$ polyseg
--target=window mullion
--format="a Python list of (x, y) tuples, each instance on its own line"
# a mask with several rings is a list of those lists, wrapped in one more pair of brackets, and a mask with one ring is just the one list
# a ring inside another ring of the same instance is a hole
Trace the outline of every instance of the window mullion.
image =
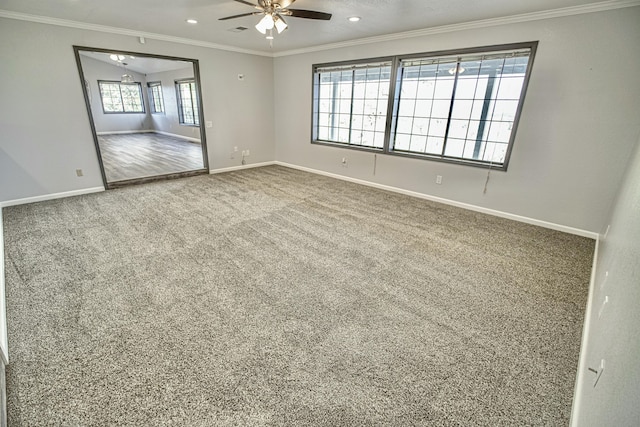
[(349, 125), (348, 144), (351, 144), (352, 140), (352, 135), (353, 115), (355, 84), (355, 68), (352, 72), (351, 89), (350, 104)]
[(480, 122), (478, 126), (478, 131), (474, 148), (473, 158), (477, 159), (480, 154), (480, 150), (482, 145), (482, 141), (485, 127), (487, 122), (488, 113), (495, 82), (496, 75), (495, 70), (491, 70), (491, 71), (488, 77), (486, 90), (485, 91), (484, 100), (480, 118)]
[(455, 99), (456, 89), (457, 86), (460, 67), (460, 58), (458, 58), (456, 62), (455, 68), (454, 81), (451, 98), (451, 102), (448, 115), (446, 128), (445, 131), (445, 135), (442, 150), (442, 155), (445, 155), (446, 148), (448, 140), (449, 134)]
[(122, 92), (122, 88), (121, 84), (118, 84), (118, 87), (120, 95), (120, 99), (122, 107), (122, 111), (125, 112), (126, 112), (124, 101), (124, 96)]
[(336, 122), (337, 112), (336, 114), (337, 105), (337, 101), (338, 101), (337, 97), (339, 90), (339, 85), (340, 81), (335, 81), (332, 75), (332, 86), (333, 92), (332, 92), (331, 125), (331, 140), (337, 140), (336, 134), (337, 130)]
[(395, 95), (401, 93), (402, 79), (401, 81), (402, 72), (398, 73), (400, 66), (400, 62), (398, 57), (394, 57), (391, 64), (391, 68), (389, 80), (389, 92), (386, 117), (385, 132), (383, 143), (383, 152), (386, 153), (392, 152), (391, 143), (392, 136), (395, 132), (395, 117), (397, 117), (397, 110), (399, 107), (399, 97), (397, 100)]

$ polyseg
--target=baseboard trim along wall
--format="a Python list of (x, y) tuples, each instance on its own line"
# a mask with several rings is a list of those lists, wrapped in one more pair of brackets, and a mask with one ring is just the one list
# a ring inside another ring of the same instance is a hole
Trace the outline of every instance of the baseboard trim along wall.
[(151, 133), (156, 132), (153, 130), (127, 130), (123, 131), (114, 131), (96, 132), (96, 135), (100, 136), (107, 135), (111, 135), (130, 134), (147, 133)]
[(0, 202), (0, 208), (5, 207), (18, 205), (50, 200), (81, 195), (105, 191), (105, 187), (92, 187), (94, 188), (89, 188), (64, 192), (48, 194), (46, 195), (36, 196)]
[(400, 188), (372, 182), (360, 179), (354, 178), (296, 165), (278, 161), (275, 164), (325, 176), (389, 191), (453, 206), (495, 216), (513, 220), (554, 230), (589, 238), (596, 240), (598, 237), (598, 233), (536, 219), (482, 207), (426, 194)]
[(195, 138), (177, 134), (175, 134), (163, 131), (155, 130), (126, 130), (124, 131), (114, 131), (96, 132), (96, 135), (100, 136), (111, 135), (135, 134), (146, 133), (155, 133), (164, 135), (193, 142), (200, 144), (201, 142), (200, 138)]
[(200, 144), (201, 140), (198, 138), (189, 137), (177, 134), (170, 133), (164, 131), (154, 130), (150, 132), (152, 132), (168, 136), (193, 142)]
[[(273, 161), (264, 162), (230, 167), (215, 169), (210, 169), (210, 174), (216, 174), (230, 172), (247, 169), (267, 166), (274, 165), (280, 163)], [(282, 164), (282, 166), (287, 166), (286, 164)]]
[(584, 317), (578, 365), (576, 376), (570, 421), (570, 427), (577, 427), (577, 417), (580, 410), (581, 403), (579, 390), (582, 390), (582, 385), (584, 382), (584, 376), (587, 369), (587, 347), (590, 330), (590, 322), (594, 304), (594, 300), (595, 287), (598, 259), (598, 253), (601, 236), (599, 234), (596, 240), (588, 293), (588, 298)]
[(8, 341), (6, 317), (5, 288), (5, 276), (4, 255), (3, 224), (2, 209), (0, 206), (0, 351), (2, 359), (5, 365), (7, 365), (9, 360), (8, 347)]

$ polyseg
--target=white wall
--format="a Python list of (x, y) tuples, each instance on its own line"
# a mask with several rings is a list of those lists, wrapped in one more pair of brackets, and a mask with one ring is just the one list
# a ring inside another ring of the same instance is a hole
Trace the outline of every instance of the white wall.
[(120, 81), (122, 74), (124, 74), (123, 68), (100, 61), (95, 59), (80, 55), (83, 71), (85, 78), (89, 84), (89, 93), (91, 106), (96, 132), (142, 131), (152, 129), (152, 122), (149, 116), (149, 112), (148, 101), (146, 91), (146, 80), (145, 75), (129, 70), (126, 71), (134, 76), (134, 80), (140, 83), (143, 93), (143, 98), (145, 113), (105, 114), (103, 109), (99, 87), (98, 80), (105, 80)]
[(153, 128), (160, 131), (192, 138), (200, 138), (200, 127), (180, 125), (179, 121), (178, 106), (176, 97), (175, 80), (185, 79), (194, 77), (193, 69), (190, 67), (186, 69), (175, 70), (157, 73), (151, 73), (146, 76), (147, 82), (161, 82), (165, 109), (165, 113), (159, 113), (151, 114), (151, 119), (153, 124)]
[[(640, 109), (640, 87), (637, 83), (640, 57), (640, 7), (612, 11), (445, 33), (275, 58), (276, 160), (377, 183), (597, 233), (601, 228), (622, 176), (622, 165), (628, 158), (640, 128), (637, 113)], [(487, 171), (479, 168), (378, 154), (375, 176), (373, 153), (310, 144), (312, 64), (389, 55), (423, 52), (528, 41), (540, 40), (508, 172), (492, 172), (487, 193), (482, 195)], [(435, 185), (435, 175), (443, 175), (443, 185)], [(341, 165), (342, 157), (348, 158), (348, 169)]]
[[(606, 227), (601, 235), (592, 288), (590, 316), (584, 322), (588, 332), (587, 339), (581, 350), (581, 364), (578, 374), (572, 426), (640, 426), (640, 406), (638, 402), (640, 395), (640, 190), (640, 140), (631, 158), (624, 181), (607, 222), (611, 226), (605, 238)], [(601, 359), (605, 359), (605, 368), (595, 388), (596, 374), (588, 371), (589, 367), (599, 370)], [(606, 296), (610, 301), (602, 308)]]
[[(217, 50), (147, 39), (145, 44), (139, 44), (136, 37), (118, 35), (0, 18), (0, 152), (0, 202), (98, 187), (103, 186), (72, 45), (199, 59), (205, 119), (213, 121), (213, 127), (206, 130), (210, 169), (240, 166), (241, 158), (229, 159), (234, 145), (251, 151), (248, 164), (274, 160), (273, 93), (273, 62), (271, 58)], [(76, 177), (75, 169), (84, 169), (84, 177)], [(246, 75), (243, 81), (236, 79), (239, 73)]]

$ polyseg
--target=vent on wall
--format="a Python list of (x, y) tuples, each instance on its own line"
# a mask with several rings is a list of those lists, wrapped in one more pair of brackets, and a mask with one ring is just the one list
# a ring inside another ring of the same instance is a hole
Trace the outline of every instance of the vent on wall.
[(240, 26), (228, 30), (228, 31), (235, 32), (240, 32), (244, 31), (248, 29), (247, 27)]

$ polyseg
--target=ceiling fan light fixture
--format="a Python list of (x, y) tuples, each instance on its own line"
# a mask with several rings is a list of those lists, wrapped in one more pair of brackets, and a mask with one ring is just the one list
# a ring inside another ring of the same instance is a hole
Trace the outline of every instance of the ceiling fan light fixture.
[(135, 83), (134, 77), (130, 74), (127, 72), (126, 67), (127, 63), (123, 63), (124, 73), (121, 77), (121, 83), (126, 84), (131, 84)]
[(267, 34), (266, 33), (267, 30), (271, 30), (274, 26), (275, 25), (274, 21), (274, 17), (270, 14), (266, 14), (258, 23), (255, 27), (257, 30), (263, 34)]
[(276, 16), (274, 22), (275, 20), (274, 25), (278, 33), (279, 34), (286, 29), (287, 29), (288, 25), (286, 23), (280, 16)]

